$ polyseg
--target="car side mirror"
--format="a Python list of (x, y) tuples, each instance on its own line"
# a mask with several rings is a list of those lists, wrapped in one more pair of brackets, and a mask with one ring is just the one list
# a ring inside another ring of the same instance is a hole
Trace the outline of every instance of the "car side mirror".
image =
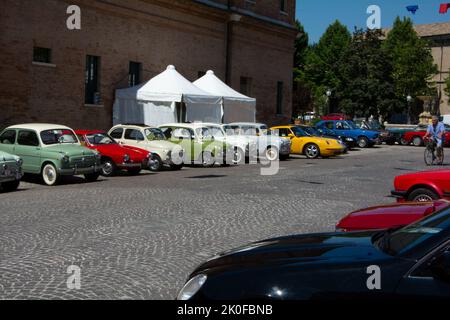
[(288, 134), (288, 136), (291, 140), (292, 139), (296, 136), (293, 134)]
[(434, 278), (443, 282), (450, 283), (450, 251), (447, 251), (441, 255), (434, 261), (432, 262), (431, 266), (431, 270), (433, 277)]

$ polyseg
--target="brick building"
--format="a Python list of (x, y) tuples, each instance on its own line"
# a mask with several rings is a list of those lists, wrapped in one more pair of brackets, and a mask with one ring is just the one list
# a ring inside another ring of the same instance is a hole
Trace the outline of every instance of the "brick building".
[[(432, 79), (436, 83), (439, 105), (435, 108), (439, 107), (440, 114), (450, 114), (449, 97), (444, 93), (445, 81), (448, 78), (450, 69), (450, 22), (446, 23), (438, 23), (432, 24), (416, 25), (415, 29), (419, 36), (428, 41), (430, 44), (435, 63), (438, 67), (438, 74)], [(433, 112), (437, 112), (439, 110), (432, 110)]]
[[(295, 17), (295, 0), (132, 0), (128, 1), (112, 0), (44, 0), (40, 1), (24, 0), (2, 0), (2, 9), (0, 13), (0, 64), (1, 68), (0, 105), (0, 127), (22, 122), (49, 122), (65, 124), (77, 128), (110, 128), (112, 121), (112, 107), (115, 90), (145, 81), (164, 70), (171, 63), (189, 80), (194, 81), (206, 71), (212, 69), (235, 89), (257, 99), (257, 120), (271, 124), (282, 123), (290, 120), (292, 104), (292, 71), (294, 47), (294, 40), (297, 34), (293, 26)], [(77, 5), (81, 10), (81, 30), (68, 30), (66, 22), (70, 16), (66, 9), (71, 5)]]

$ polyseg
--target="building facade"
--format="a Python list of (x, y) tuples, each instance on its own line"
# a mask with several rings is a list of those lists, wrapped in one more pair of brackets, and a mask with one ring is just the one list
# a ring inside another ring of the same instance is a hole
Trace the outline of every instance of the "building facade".
[(446, 79), (449, 77), (450, 65), (450, 22), (445, 23), (441, 23), (418, 25), (414, 26), (416, 31), (420, 37), (428, 41), (431, 47), (433, 57), (438, 69), (438, 73), (434, 76), (432, 80), (436, 85), (438, 96), (436, 106), (433, 107), (437, 110), (430, 110), (434, 113), (439, 112), (441, 115), (446, 114), (450, 114), (449, 98), (444, 91)]
[[(211, 69), (236, 90), (257, 99), (257, 120), (271, 124), (284, 123), (290, 120), (292, 112), (292, 70), (295, 38), (297, 33), (294, 27), (295, 13), (295, 0), (134, 0), (127, 1), (113, 0), (44, 0), (40, 1), (24, 0), (3, 0), (0, 15), (1, 72), (0, 101), (0, 127), (23, 122), (47, 122), (64, 124), (76, 128), (91, 128), (108, 129), (112, 123), (112, 108), (115, 90), (144, 82), (162, 71), (171, 64), (188, 79), (193, 81)], [(72, 4), (80, 8), (80, 29), (69, 30), (67, 22), (75, 22)]]

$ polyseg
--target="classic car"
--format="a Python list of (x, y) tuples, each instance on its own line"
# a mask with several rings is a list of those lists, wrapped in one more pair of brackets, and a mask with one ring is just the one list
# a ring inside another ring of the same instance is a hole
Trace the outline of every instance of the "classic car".
[(338, 135), (334, 132), (326, 128), (316, 128), (312, 126), (300, 125), (299, 126), (300, 128), (310, 135), (319, 137), (326, 138), (336, 139), (343, 142), (345, 144), (346, 148), (344, 152), (345, 153), (349, 152), (348, 151), (356, 146), (356, 142), (353, 138), (344, 136), (342, 135)]
[(270, 161), (274, 161), (278, 159), (282, 160), (286, 160), (290, 157), (291, 144), (290, 140), (271, 135), (266, 125), (259, 123), (247, 123), (243, 122), (237, 123), (233, 123), (227, 124), (223, 126), (228, 136), (233, 135), (246, 137), (256, 144), (258, 157), (262, 156)]
[(23, 161), (23, 173), (40, 174), (45, 184), (52, 186), (57, 184), (62, 176), (84, 175), (87, 181), (96, 181), (100, 174), (101, 167), (100, 160), (101, 156), (97, 151), (86, 148), (80, 145), (77, 137), (72, 129), (68, 127), (56, 124), (25, 124), (21, 125), (17, 125), (6, 128), (0, 135), (0, 150), (20, 156)]
[(274, 135), (291, 140), (291, 154), (297, 154), (304, 155), (310, 159), (314, 159), (320, 156), (324, 158), (343, 154), (346, 148), (342, 141), (339, 141), (335, 139), (324, 138), (312, 136), (307, 133), (299, 127), (294, 125), (289, 125), (287, 126), (278, 126), (270, 128), (271, 134)]
[(336, 227), (337, 231), (349, 232), (358, 231), (384, 229), (403, 227), (419, 220), (439, 210), (450, 207), (450, 203), (446, 200), (438, 200), (431, 202), (410, 202), (389, 204), (371, 207), (355, 211), (349, 214), (340, 220)]
[[(424, 141), (423, 137), (426, 135), (428, 126), (426, 125), (418, 125), (414, 130), (408, 131), (403, 134), (402, 140), (402, 144), (405, 145), (410, 145), (411, 143), (415, 146), (419, 147), (424, 145)], [(444, 144), (446, 146), (450, 146), (450, 127), (446, 125), (445, 124), (446, 131), (445, 135)]]
[(353, 121), (357, 127), (363, 130), (368, 130), (377, 131), (379, 134), (380, 139), (380, 143), (385, 143), (389, 145), (393, 145), (397, 142), (397, 138), (396, 137), (393, 133), (387, 130), (380, 124), (378, 120), (374, 120), (368, 121), (364, 118), (358, 118)]
[(386, 128), (386, 130), (390, 132), (395, 138), (397, 143), (401, 144), (402, 145), (407, 145), (406, 141), (404, 141), (403, 136), (406, 132), (414, 130), (417, 126), (417, 125), (392, 125)]
[(150, 170), (155, 171), (161, 170), (164, 165), (170, 166), (171, 170), (180, 170), (183, 166), (184, 151), (180, 146), (169, 141), (159, 128), (145, 125), (146, 124), (121, 124), (115, 126), (109, 130), (108, 134), (120, 144), (123, 145), (135, 147), (149, 151), (155, 154), (149, 166)]
[(8, 192), (16, 190), (19, 186), (23, 174), (22, 171), (22, 166), (23, 162), (21, 158), (15, 155), (10, 154), (2, 151), (0, 151), (0, 191)]
[(360, 232), (339, 232), (319, 234), (293, 235), (257, 242), (216, 255), (195, 269), (177, 296), (177, 300), (190, 300), (195, 303), (220, 300), (337, 300), (344, 299), (348, 301), (381, 299), (434, 298), (450, 298), (450, 208), (436, 212), (414, 223), (400, 229), (376, 230)]
[(120, 145), (104, 131), (96, 130), (76, 130), (75, 132), (80, 140), (81, 144), (90, 149), (96, 150), (101, 154), (102, 174), (104, 176), (113, 176), (117, 170), (127, 170), (130, 174), (135, 175), (139, 174), (142, 169), (147, 169), (152, 160), (152, 153), (146, 150), (130, 146)]
[(376, 131), (368, 130), (364, 130), (357, 128), (355, 124), (351, 121), (327, 120), (329, 121), (321, 121), (316, 124), (316, 128), (327, 128), (335, 132), (339, 135), (341, 134), (352, 138), (357, 141), (358, 147), (363, 148), (370, 147), (374, 145), (379, 143), (379, 133)]
[(168, 140), (175, 144), (179, 144), (185, 151), (184, 163), (196, 164), (200, 164), (205, 167), (211, 167), (217, 164), (226, 165), (235, 163), (236, 159), (236, 151), (234, 147), (223, 141), (217, 140), (212, 134), (216, 131), (207, 125), (200, 123), (184, 123), (175, 123), (158, 126)]
[(406, 174), (398, 176), (394, 179), (394, 190), (390, 193), (397, 198), (398, 202), (413, 201), (425, 202), (440, 199), (445, 199), (450, 200), (450, 169), (442, 169), (438, 170), (432, 170)]

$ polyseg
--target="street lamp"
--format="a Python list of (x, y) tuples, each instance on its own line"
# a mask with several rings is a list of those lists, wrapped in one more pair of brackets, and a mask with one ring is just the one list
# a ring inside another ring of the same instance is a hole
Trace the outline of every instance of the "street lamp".
[(328, 114), (330, 114), (331, 110), (331, 100), (332, 92), (329, 88), (326, 92), (327, 99), (328, 109)]
[(413, 100), (413, 97), (410, 95), (408, 95), (406, 99), (407, 99), (408, 104), (407, 117), (407, 123), (410, 124), (411, 124), (411, 115), (410, 117), (411, 109), (411, 104)]

